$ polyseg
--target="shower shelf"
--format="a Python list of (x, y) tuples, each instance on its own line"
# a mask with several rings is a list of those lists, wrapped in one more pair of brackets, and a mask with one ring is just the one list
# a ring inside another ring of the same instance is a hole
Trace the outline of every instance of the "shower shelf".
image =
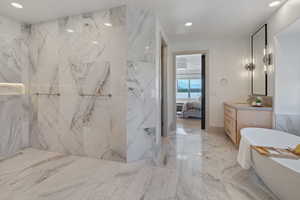
[(22, 83), (0, 83), (0, 96), (9, 96), (14, 95), (12, 96), (19, 95), (24, 95), (25, 93), (25, 85)]

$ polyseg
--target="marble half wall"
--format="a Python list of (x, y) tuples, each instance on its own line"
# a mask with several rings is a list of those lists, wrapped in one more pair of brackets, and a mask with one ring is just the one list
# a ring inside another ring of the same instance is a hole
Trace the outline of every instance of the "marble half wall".
[[(30, 116), (29, 101), (28, 95), (26, 95), (22, 92), (18, 93), (15, 86), (17, 84), (24, 84), (27, 89), (29, 80), (28, 73), (30, 64), (28, 50), (28, 38), (29, 30), (26, 25), (7, 18), (0, 16), (0, 79), (1, 87), (6, 87), (0, 91), (0, 125), (1, 129), (0, 140), (0, 157), (4, 157), (9, 156), (21, 149), (29, 146), (29, 120)], [(10, 86), (12, 90), (10, 92)]]
[(157, 82), (159, 77), (157, 77), (156, 53), (157, 49), (156, 42), (156, 18), (154, 14), (151, 10), (137, 8), (133, 6), (128, 6), (128, 59), (127, 64), (128, 69), (127, 78), (128, 90), (127, 135), (127, 162), (144, 159), (152, 159), (154, 155), (156, 143), (156, 132), (158, 131), (157, 122), (157, 102), (158, 98), (157, 93)]
[(275, 128), (282, 131), (290, 133), (296, 135), (300, 137), (300, 115), (284, 114), (276, 114), (275, 117)]
[[(126, 7), (123, 6), (102, 11), (85, 14), (37, 24), (31, 26), (30, 43), (30, 52), (32, 65), (31, 72), (31, 96), (34, 113), (30, 140), (33, 147), (45, 150), (70, 154), (113, 160), (126, 160), (126, 124), (121, 121), (126, 119), (126, 100), (127, 95), (126, 78), (126, 44)], [(114, 26), (108, 27), (103, 24), (110, 22)]]

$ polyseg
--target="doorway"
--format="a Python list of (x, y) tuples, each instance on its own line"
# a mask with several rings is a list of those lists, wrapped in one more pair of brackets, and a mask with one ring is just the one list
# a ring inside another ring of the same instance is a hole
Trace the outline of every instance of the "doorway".
[(176, 108), (177, 134), (187, 134), (186, 127), (205, 130), (206, 128), (206, 57), (206, 53), (202, 52), (179, 52), (174, 54), (174, 58), (176, 70), (176, 96), (175, 94), (176, 102)]

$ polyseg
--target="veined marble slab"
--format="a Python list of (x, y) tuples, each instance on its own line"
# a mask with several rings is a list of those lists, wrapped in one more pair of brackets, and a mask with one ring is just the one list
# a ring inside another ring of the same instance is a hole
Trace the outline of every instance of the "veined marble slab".
[[(1, 132), (0, 135), (0, 157), (4, 156), (8, 156), (25, 147), (29, 147), (29, 101), (28, 96), (24, 94), (23, 86), (14, 84), (15, 83), (23, 83), (27, 87), (29, 78), (28, 76), (30, 67), (28, 44), (28, 29), (25, 25), (0, 16), (0, 119)], [(14, 96), (16, 95), (23, 95), (21, 96)]]
[(29, 109), (26, 97), (22, 96), (0, 96), (0, 125), (1, 129), (0, 140), (0, 157), (4, 156), (8, 156), (16, 152), (21, 149), (29, 146)]
[[(120, 146), (126, 143), (119, 140), (113, 126), (121, 126), (116, 115), (122, 113), (112, 113), (113, 107), (126, 107), (126, 102), (116, 100), (125, 94), (125, 83), (117, 83), (125, 76), (126, 44), (122, 39), (126, 33), (126, 7), (124, 6), (102, 11), (65, 18), (31, 26), (30, 45), (31, 58), (33, 63), (32, 72), (31, 96), (34, 110), (33, 130), (31, 134), (31, 143), (34, 148), (76, 155), (88, 156), (97, 158), (125, 160), (127, 156), (119, 150), (126, 148)], [(103, 24), (108, 21), (114, 25), (109, 28)], [(116, 59), (124, 61), (124, 65)]]
[[(134, 6), (128, 6), (128, 39), (129, 43), (128, 52), (128, 67), (127, 80), (128, 90), (127, 135), (127, 161), (132, 161), (151, 158), (154, 156), (156, 145), (155, 147), (156, 132), (158, 128), (156, 124), (158, 111), (156, 103), (158, 98), (155, 91), (159, 91), (156, 84), (159, 78), (157, 75), (157, 66), (155, 62), (156, 50), (156, 25), (156, 20), (155, 16), (151, 10), (134, 8)], [(144, 130), (153, 130), (152, 133)]]
[(8, 159), (0, 160), (0, 199), (28, 200), (47, 199), (64, 200), (68, 199), (77, 200), (87, 199), (108, 200), (138, 200), (142, 199), (153, 200), (166, 200), (175, 197), (176, 185), (177, 180), (175, 171), (172, 170), (147, 166), (142, 163), (130, 164), (123, 164), (115, 162), (111, 162), (88, 158), (72, 156), (67, 156), (62, 154), (56, 153), (45, 152), (32, 149), (27, 149)]
[(271, 192), (257, 176), (253, 170), (244, 170), (237, 164), (237, 155), (238, 151), (226, 136), (227, 135), (211, 132), (206, 132), (201, 130), (201, 124), (196, 120), (178, 121), (178, 126), (177, 131), (177, 135), (162, 139), (163, 143), (161, 155), (161, 161), (156, 163), (150, 162), (155, 166), (176, 170), (176, 174), (178, 179), (177, 183), (176, 198), (173, 199), (188, 200), (235, 200), (239, 199), (246, 200), (278, 200), (275, 195)]
[(28, 38), (29, 30), (27, 26), (23, 24), (9, 19), (4, 17), (0, 16), (0, 66), (1, 69), (0, 74), (0, 83), (23, 83), (27, 86), (29, 77), (28, 78), (30, 64), (28, 51)]
[[(123, 6), (102, 11), (84, 14), (27, 26), (12, 23), (8, 20), (2, 20), (0, 25), (5, 29), (0, 36), (0, 47), (6, 47), (6, 52), (0, 55), (0, 64), (6, 63), (9, 69), (1, 71), (0, 82), (17, 82), (24, 83), (30, 94), (30, 118), (30, 144), (36, 148), (75, 155), (79, 155), (107, 159), (131, 161), (153, 157), (155, 150), (155, 140), (158, 112), (156, 103), (158, 99), (157, 93), (158, 71), (155, 61), (156, 51), (156, 19), (154, 13), (150, 10), (137, 8), (133, 6)], [(104, 26), (107, 22), (111, 23), (112, 27)], [(7, 30), (8, 25), (13, 31)]]
[(152, 149), (155, 144), (155, 132), (151, 133), (144, 130), (147, 128), (156, 128), (156, 112), (155, 108), (156, 104), (156, 100), (155, 97), (152, 97), (152, 93), (155, 87), (155, 75), (153, 72), (153, 65), (148, 63), (129, 63), (128, 76), (128, 85), (129, 89), (128, 100), (127, 128), (128, 149), (127, 160), (130, 161), (149, 158), (153, 156), (152, 153), (153, 153)]

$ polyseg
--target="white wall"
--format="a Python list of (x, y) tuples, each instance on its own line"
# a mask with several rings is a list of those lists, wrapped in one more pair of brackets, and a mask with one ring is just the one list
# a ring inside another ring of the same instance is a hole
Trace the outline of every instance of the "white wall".
[[(208, 100), (209, 108), (209, 127), (223, 127), (223, 103), (226, 101), (245, 101), (248, 97), (250, 85), (249, 86), (248, 72), (245, 70), (243, 62), (249, 54), (249, 38), (244, 38), (230, 39), (224, 38), (226, 39), (206, 40), (176, 40), (173, 44), (173, 51), (205, 50), (209, 51), (207, 68), (209, 77), (207, 77), (209, 94)], [(227, 84), (222, 84), (222, 79), (228, 80)]]
[[(249, 58), (249, 38), (234, 39), (202, 40), (196, 40), (195, 38), (183, 39), (181, 37), (172, 39), (173, 51), (196, 50), (209, 50), (209, 61), (208, 65), (209, 75), (209, 126), (218, 127), (223, 126), (223, 112), (222, 103), (225, 101), (245, 100), (250, 92), (250, 82), (247, 76), (247, 72), (244, 70), (243, 63), (243, 59)], [(281, 84), (278, 77), (281, 74), (276, 72), (276, 40), (275, 35), (294, 22), (300, 17), (300, 0), (288, 0), (268, 21), (268, 27), (269, 43), (271, 51), (274, 53), (275, 61), (274, 65), (270, 67), (269, 78), (269, 95), (274, 96), (275, 108), (275, 114), (277, 111), (277, 103), (276, 105), (277, 97), (277, 85)], [(220, 85), (220, 79), (225, 78), (229, 80), (228, 85), (224, 86)]]
[(279, 65), (278, 60), (279, 49), (278, 48), (278, 40), (277, 35), (284, 31), (285, 29), (295, 22), (300, 18), (300, 1), (298, 0), (288, 0), (273, 16), (272, 15), (268, 21), (269, 29), (269, 40), (271, 52), (275, 53), (274, 54), (274, 63), (273, 68), (274, 68), (273, 72), (270, 77), (271, 80), (270, 91), (271, 94), (274, 95), (274, 105), (275, 113), (279, 112), (278, 109), (280, 107), (280, 103), (278, 98), (280, 98), (280, 92), (277, 90), (280, 90), (280, 85), (282, 84), (282, 80), (280, 72), (276, 70), (280, 70), (281, 67), (285, 67)]
[(285, 35), (278, 37), (278, 53), (277, 57), (278, 63), (278, 67), (275, 72), (278, 74), (277, 79), (278, 82), (276, 90), (277, 98), (276, 96), (277, 101), (276, 108), (277, 113), (284, 114), (300, 114), (300, 58), (299, 54), (300, 50), (300, 35)]
[(268, 32), (269, 44), (271, 52), (274, 53), (275, 62), (271, 71), (269, 78), (269, 82), (271, 83), (269, 88), (269, 92), (270, 96), (274, 96), (275, 108), (275, 113), (276, 111), (276, 97), (277, 99), (276, 92), (276, 85), (277, 83), (276, 78), (279, 73), (276, 73), (276, 54), (277, 56), (276, 47), (277, 42), (276, 35), (278, 34), (290, 25), (300, 18), (300, 1), (298, 0), (288, 0), (273, 16), (272, 15), (268, 21)]
[[(284, 39), (279, 35), (283, 32), (291, 25), (300, 19), (300, 0), (289, 0), (268, 20), (269, 30), (269, 38), (270, 50), (274, 55), (274, 63), (269, 78), (270, 84), (269, 92), (274, 98), (274, 128), (298, 135), (300, 136), (300, 115), (298, 111), (300, 110), (299, 105), (299, 91), (297, 88), (299, 84), (297, 84), (298, 80), (299, 72), (293, 65), (298, 63), (297, 68), (299, 64), (297, 61), (297, 56), (294, 57), (289, 54), (295, 51), (299, 52), (297, 45), (289, 45), (289, 39)], [(295, 73), (289, 71), (293, 68)]]

